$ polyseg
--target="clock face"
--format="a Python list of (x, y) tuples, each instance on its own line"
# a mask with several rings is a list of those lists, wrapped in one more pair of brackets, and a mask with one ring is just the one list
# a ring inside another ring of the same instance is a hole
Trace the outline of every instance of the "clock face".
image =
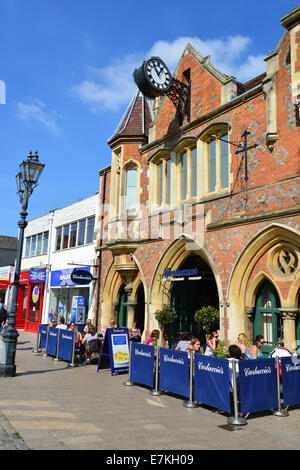
[(154, 57), (145, 62), (145, 71), (146, 77), (149, 83), (155, 88), (163, 92), (168, 90), (172, 83), (172, 78), (170, 73), (168, 69), (162, 60), (158, 58)]

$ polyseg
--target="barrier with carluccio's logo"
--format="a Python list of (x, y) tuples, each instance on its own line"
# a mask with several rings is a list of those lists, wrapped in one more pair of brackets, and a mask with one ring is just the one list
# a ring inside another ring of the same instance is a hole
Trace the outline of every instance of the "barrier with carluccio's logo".
[(296, 356), (290, 357), (285, 357), (281, 358), (282, 374), (282, 388), (283, 392), (284, 406), (300, 404), (300, 357)]
[(161, 347), (159, 348), (160, 356), (160, 364), (159, 387), (162, 390), (177, 394), (185, 397), (189, 397), (189, 369), (188, 354), (189, 353)]
[(70, 366), (73, 367), (74, 365), (75, 341), (75, 332), (70, 330), (51, 327), (46, 324), (42, 324), (38, 326), (37, 347), (33, 352), (39, 352), (45, 348), (45, 352), (42, 357), (52, 356), (55, 361), (63, 360), (68, 361)]

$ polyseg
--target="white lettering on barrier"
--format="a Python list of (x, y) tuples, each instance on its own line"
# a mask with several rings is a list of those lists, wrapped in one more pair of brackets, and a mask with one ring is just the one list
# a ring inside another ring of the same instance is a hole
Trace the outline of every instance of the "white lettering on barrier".
[(71, 340), (73, 339), (73, 337), (65, 335), (66, 334), (62, 334), (62, 339), (66, 339)]
[(163, 357), (165, 363), (166, 362), (171, 362), (176, 363), (182, 365), (184, 365), (184, 360), (183, 358), (175, 359), (173, 356), (169, 357), (169, 356), (165, 354)]
[(289, 372), (300, 371), (300, 365), (296, 366), (298, 365), (293, 365), (293, 366), (290, 364), (286, 364), (286, 370), (287, 374)]
[(50, 330), (50, 336), (52, 336), (57, 337), (57, 333), (51, 332)]
[(222, 367), (212, 367), (209, 362), (206, 366), (203, 362), (199, 362), (198, 365), (198, 370), (206, 370), (206, 371), (220, 374), (224, 375), (224, 371)]
[(254, 375), (271, 374), (271, 367), (266, 367), (262, 369), (258, 369), (257, 365), (255, 368), (256, 369), (245, 368), (244, 371), (246, 377)]
[(139, 355), (149, 357), (151, 358), (151, 354), (150, 352), (146, 352), (142, 350), (135, 349), (135, 355)]

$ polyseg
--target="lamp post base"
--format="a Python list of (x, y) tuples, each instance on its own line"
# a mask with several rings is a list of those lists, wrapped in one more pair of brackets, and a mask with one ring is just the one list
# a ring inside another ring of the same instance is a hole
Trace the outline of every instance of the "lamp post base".
[(12, 377), (16, 376), (16, 365), (10, 364), (0, 364), (0, 377)]

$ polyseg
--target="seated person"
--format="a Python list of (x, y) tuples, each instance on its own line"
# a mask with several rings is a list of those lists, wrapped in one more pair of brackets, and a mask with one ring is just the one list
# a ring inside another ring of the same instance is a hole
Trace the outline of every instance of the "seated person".
[(147, 341), (147, 345), (151, 345), (156, 346), (159, 338), (160, 337), (160, 333), (159, 330), (155, 329), (151, 332), (150, 338)]
[(141, 332), (139, 328), (137, 326), (137, 322), (134, 322), (133, 327), (132, 327), (130, 332), (131, 334), (130, 338), (131, 340), (136, 342), (140, 342), (141, 338)]
[[(269, 358), (273, 358), (280, 357), (278, 358), (285, 357), (291, 357), (292, 355), (292, 354), (287, 348), (283, 347), (276, 347), (274, 350), (269, 353)], [(282, 376), (282, 371), (281, 360), (279, 363), (279, 368), (280, 376)]]
[(194, 337), (191, 340), (189, 345), (187, 349), (186, 350), (187, 352), (192, 351), (194, 353), (198, 353), (202, 352), (200, 350), (201, 344), (199, 339)]
[(183, 333), (181, 336), (181, 338), (177, 345), (176, 344), (175, 350), (184, 351), (187, 349), (190, 343), (189, 336), (187, 333)]
[[(94, 340), (98, 339), (98, 335), (94, 326), (89, 326), (88, 331), (84, 337), (82, 341), (82, 344), (85, 345), (90, 342)], [(87, 362), (90, 360), (92, 352), (85, 351), (86, 355)]]
[(71, 321), (70, 324), (69, 330), (74, 331), (75, 333), (75, 349), (76, 347), (78, 351), (79, 349), (80, 357), (80, 361), (81, 359), (82, 361), (85, 356), (85, 348), (83, 344), (82, 343), (82, 334), (78, 331), (76, 327), (75, 322)]
[(57, 325), (56, 326), (56, 321), (53, 317), (50, 322), (50, 325), (48, 326), (53, 327), (55, 328)]
[(61, 317), (58, 324), (56, 328), (63, 329), (67, 329), (67, 324), (66, 326), (64, 317)]
[[(236, 345), (230, 345), (228, 349), (229, 355), (229, 380), (232, 387), (233, 385), (233, 375), (232, 368), (233, 366), (231, 358), (232, 359), (236, 359), (241, 360), (242, 358), (242, 353), (240, 348)], [(236, 376), (238, 380), (239, 372), (238, 363), (237, 365), (236, 363)]]

